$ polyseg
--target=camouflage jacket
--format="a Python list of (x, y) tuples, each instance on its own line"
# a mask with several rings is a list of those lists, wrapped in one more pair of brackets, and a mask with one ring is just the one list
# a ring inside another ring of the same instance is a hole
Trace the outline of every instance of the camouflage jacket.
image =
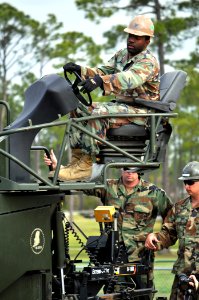
[(101, 198), (102, 202), (108, 205), (114, 205), (119, 212), (118, 226), (120, 234), (120, 238), (123, 239), (127, 249), (130, 260), (136, 261), (143, 255), (145, 239), (147, 235), (153, 231), (154, 224), (157, 216), (161, 215), (163, 219), (166, 217), (167, 213), (172, 207), (172, 202), (165, 192), (165, 191), (159, 188), (153, 184), (141, 179), (138, 185), (135, 187), (128, 194), (121, 180), (111, 179), (113, 180), (108, 180), (108, 187), (106, 191), (99, 190), (94, 194)]
[(81, 74), (83, 78), (92, 77), (96, 74), (98, 74), (102, 77), (104, 90), (104, 95), (115, 94), (117, 99), (125, 99), (131, 101), (135, 98), (139, 97), (148, 100), (159, 100), (159, 65), (156, 59), (149, 50), (145, 50), (138, 54), (133, 57), (129, 57), (127, 49), (124, 49), (117, 52), (109, 61), (105, 66), (97, 67), (93, 68), (87, 67), (81, 67)]
[(199, 208), (193, 209), (191, 205), (191, 199), (189, 196), (188, 198), (178, 201), (169, 212), (166, 218), (161, 230), (157, 235), (160, 241), (160, 245), (162, 248), (171, 246), (179, 239), (178, 257), (173, 267), (173, 273), (177, 274), (184, 273), (188, 275), (192, 273), (199, 274)]

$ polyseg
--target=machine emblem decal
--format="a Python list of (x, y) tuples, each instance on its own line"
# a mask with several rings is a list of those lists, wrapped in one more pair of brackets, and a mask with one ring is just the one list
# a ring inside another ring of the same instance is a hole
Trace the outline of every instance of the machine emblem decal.
[(39, 254), (43, 251), (45, 243), (45, 237), (43, 231), (39, 228), (35, 228), (31, 234), (30, 241), (30, 245), (33, 252), (33, 253), (38, 254)]

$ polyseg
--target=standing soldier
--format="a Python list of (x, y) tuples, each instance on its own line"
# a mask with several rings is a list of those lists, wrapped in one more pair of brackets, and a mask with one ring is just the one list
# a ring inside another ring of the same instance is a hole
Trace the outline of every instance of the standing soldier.
[[(185, 188), (189, 196), (184, 199), (177, 202), (169, 212), (159, 233), (153, 233), (149, 234), (146, 240), (145, 246), (150, 249), (156, 250), (166, 248), (176, 243), (177, 239), (179, 240), (178, 256), (177, 260), (174, 264), (172, 271), (175, 275), (170, 298), (172, 300), (184, 299), (183, 293), (179, 288), (179, 275), (183, 273), (188, 276), (192, 274), (195, 275), (196, 279), (199, 279), (199, 162), (195, 161), (192, 161), (185, 166), (182, 172), (182, 176), (178, 179), (184, 181)], [(189, 299), (199, 299), (199, 295), (192, 298), (186, 298)]]
[[(127, 252), (129, 262), (141, 261), (144, 263), (148, 263), (148, 253), (145, 248), (145, 241), (148, 234), (153, 232), (153, 228), (157, 217), (159, 215), (164, 219), (172, 206), (172, 202), (165, 192), (152, 183), (148, 182), (141, 178), (142, 172), (137, 168), (130, 168), (124, 167), (122, 170), (122, 176), (118, 179), (109, 179), (107, 182), (107, 190), (101, 189), (83, 191), (88, 195), (94, 195), (100, 198), (104, 205), (113, 205), (119, 213), (118, 223), (118, 227), (120, 239), (120, 242), (124, 242)], [(152, 269), (149, 275), (149, 282), (147, 282), (145, 275), (136, 276), (133, 280), (136, 281), (136, 288), (154, 287), (153, 278), (153, 266), (154, 256), (152, 255), (150, 263), (151, 263)], [(44, 160), (46, 165), (52, 164), (56, 169), (56, 157), (51, 155), (51, 160), (45, 155)], [(143, 296), (143, 300), (148, 298)]]
[[(63, 67), (65, 71), (71, 72), (76, 71), (84, 80), (80, 83), (82, 93), (90, 92), (99, 87), (103, 90), (103, 96), (115, 94), (115, 101), (106, 103), (93, 103), (92, 107), (87, 108), (80, 104), (77, 110), (71, 113), (71, 117), (94, 116), (122, 113), (126, 114), (143, 113), (147, 113), (149, 109), (140, 107), (134, 105), (134, 98), (142, 98), (146, 100), (159, 100), (159, 65), (156, 59), (147, 48), (150, 42), (150, 38), (154, 36), (154, 25), (150, 18), (144, 15), (138, 15), (133, 19), (129, 25), (124, 31), (128, 33), (127, 48), (119, 51), (115, 54), (105, 66), (97, 67), (93, 68), (80, 66), (70, 62)], [(59, 179), (67, 181), (74, 180), (83, 180), (87, 179), (91, 176), (92, 166), (96, 156), (99, 152), (99, 148), (96, 140), (82, 132), (73, 128), (70, 136), (72, 151), (72, 157), (77, 159), (72, 159), (72, 163), (59, 171)], [(134, 117), (129, 118), (108, 118), (85, 121), (82, 125), (89, 131), (104, 139), (106, 138), (106, 133), (107, 129), (120, 127), (121, 125), (131, 123), (141, 124), (146, 124), (146, 118)], [(76, 149), (80, 149), (79, 153)]]
[[(141, 178), (141, 171), (137, 168), (127, 168), (123, 168), (121, 178), (117, 179), (108, 180), (108, 186), (106, 191), (100, 190), (96, 195), (101, 198), (102, 202), (106, 205), (113, 205), (119, 213), (118, 228), (120, 235), (120, 240), (124, 242), (127, 252), (129, 261), (131, 262), (142, 261), (143, 263), (147, 263), (149, 258), (148, 253), (145, 248), (145, 240), (147, 235), (152, 232), (157, 216), (160, 215), (163, 220), (172, 206), (172, 202), (165, 192), (152, 183), (148, 182)], [(136, 283), (136, 288), (147, 288), (146, 275), (140, 275), (133, 279)], [(153, 266), (154, 256), (150, 257), (152, 269), (149, 275), (149, 287), (154, 287), (153, 279)], [(148, 299), (148, 297), (143, 297), (143, 299)]]

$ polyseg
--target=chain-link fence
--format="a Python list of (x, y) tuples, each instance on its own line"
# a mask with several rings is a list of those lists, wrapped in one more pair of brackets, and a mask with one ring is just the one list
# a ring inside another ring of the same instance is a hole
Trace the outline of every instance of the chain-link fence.
[(157, 291), (154, 298), (156, 299), (158, 297), (166, 297), (169, 299), (172, 283), (173, 283), (174, 275), (175, 274), (171, 273), (172, 267), (175, 260), (165, 259), (158, 259), (155, 261), (154, 274), (155, 288)]

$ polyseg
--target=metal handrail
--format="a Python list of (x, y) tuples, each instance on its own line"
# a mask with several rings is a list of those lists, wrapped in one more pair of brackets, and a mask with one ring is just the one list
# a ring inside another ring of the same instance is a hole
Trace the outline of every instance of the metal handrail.
[[(155, 141), (155, 130), (158, 128), (155, 128), (155, 117), (177, 117), (177, 113), (146, 113), (142, 114), (140, 113), (138, 114), (113, 114), (98, 116), (89, 116), (78, 118), (71, 118), (64, 121), (57, 121), (35, 125), (30, 124), (29, 126), (15, 129), (9, 129), (9, 128), (2, 132), (0, 132), (0, 136), (7, 136), (20, 132), (24, 132), (36, 129), (39, 129), (57, 126), (66, 126), (64, 135), (59, 155), (56, 169), (53, 178), (52, 183), (44, 179), (33, 170), (27, 166), (21, 161), (8, 153), (2, 150), (0, 152), (2, 154), (14, 161), (32, 175), (43, 183), (43, 186), (39, 187), (42, 189), (66, 189), (66, 184), (56, 184), (63, 154), (69, 143), (69, 138), (70, 128), (73, 127), (85, 133), (100, 142), (108, 146), (136, 162), (128, 163), (122, 163), (122, 165), (141, 166), (145, 166), (146, 164), (150, 167), (158, 167), (160, 163), (151, 163), (139, 159), (109, 142), (90, 132), (82, 126), (77, 123), (79, 123), (90, 120), (109, 118), (115, 118), (144, 117), (151, 118), (150, 124), (151, 128), (150, 139), (151, 139), (150, 143), (151, 155), (154, 153)], [(104, 170), (104, 177), (103, 184), (101, 185), (96, 184), (96, 186), (106, 187), (106, 175), (109, 168), (116, 167), (120, 164), (112, 162), (106, 164)], [(93, 189), (93, 182), (91, 186)], [(79, 185), (82, 186), (82, 184)]]
[[(11, 112), (9, 103), (3, 100), (0, 100), (0, 105), (3, 105), (5, 107), (6, 113), (6, 121), (7, 127), (10, 123), (10, 119), (11, 121), (10, 115), (11, 117)], [(7, 138), (5, 141), (5, 149), (8, 153), (9, 151), (9, 141)], [(6, 174), (8, 174), (9, 164), (8, 160), (5, 160), (5, 170)]]

